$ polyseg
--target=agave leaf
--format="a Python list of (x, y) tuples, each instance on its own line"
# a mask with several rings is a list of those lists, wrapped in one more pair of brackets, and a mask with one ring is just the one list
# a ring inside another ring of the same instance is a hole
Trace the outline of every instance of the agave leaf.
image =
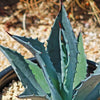
[(48, 96), (44, 96), (34, 95), (34, 96), (31, 94), (29, 94), (29, 91), (27, 87), (24, 92), (18, 96), (17, 97), (21, 99), (22, 99), (26, 98), (24, 99), (29, 98), (33, 100), (51, 100), (51, 98), (47, 95)]
[(65, 77), (66, 75), (65, 80), (65, 87), (64, 87), (68, 95), (69, 96), (65, 99), (70, 100), (72, 100), (73, 88), (74, 77), (75, 75), (77, 63), (77, 56), (78, 52), (77, 47), (77, 41), (74, 34), (71, 26), (70, 23), (69, 19), (68, 19), (66, 11), (63, 5), (61, 6), (61, 10), (59, 14), (60, 21), (61, 27), (63, 31), (63, 34), (62, 32), (65, 41), (68, 46), (69, 44), (69, 50), (70, 54), (68, 55), (69, 61), (70, 59), (68, 66), (66, 70), (66, 74)]
[(20, 96), (17, 97), (24, 98), (29, 97), (33, 97), (34, 95), (37, 96), (45, 97), (47, 95), (37, 82), (33, 74), (32, 73), (32, 72), (28, 66), (28, 63), (24, 60), (23, 56), (22, 56), (18, 53), (15, 51), (9, 49), (2, 46), (0, 46), (0, 49), (8, 59), (17, 75), (20, 80), (25, 88), (24, 94), (23, 92)]
[[(90, 77), (85, 80), (85, 81), (84, 80), (82, 86), (79, 87), (79, 88), (78, 87), (76, 91), (78, 92), (77, 92), (74, 100), (91, 100), (91, 99), (86, 99), (86, 97), (88, 97), (90, 95), (90, 93), (92, 93), (92, 91), (95, 91), (96, 88), (100, 86), (97, 85), (100, 83), (100, 74), (99, 75), (91, 75)], [(94, 96), (99, 95), (97, 94), (95, 95), (94, 93)], [(95, 98), (94, 100), (96, 100)], [(100, 89), (100, 88), (97, 88)], [(97, 86), (97, 87), (96, 86)], [(94, 88), (95, 88), (95, 89)], [(97, 91), (98, 91), (98, 90)], [(100, 91), (100, 90), (99, 90)]]
[(54, 67), (55, 67), (57, 74), (60, 85), (60, 87), (62, 83), (61, 80), (61, 64), (60, 60), (61, 62), (60, 51), (59, 37), (59, 17), (58, 15), (53, 26), (51, 30), (51, 33), (48, 40), (46, 41), (48, 42), (47, 49), (49, 55)]
[(100, 98), (100, 81), (96, 86), (92, 91), (93, 92), (88, 93), (90, 94), (84, 99), (87, 100), (99, 100)]
[(39, 63), (42, 69), (46, 80), (50, 89), (52, 95), (52, 99), (55, 100), (57, 100), (57, 97), (59, 100), (63, 100), (62, 99), (59, 93), (60, 93), (59, 88), (59, 83), (55, 68), (54, 67), (51, 61), (47, 52), (45, 51), (44, 44), (40, 42), (36, 39), (29, 38), (17, 36), (16, 35), (12, 35), (12, 39), (13, 38), (24, 46), (28, 49), (29, 49), (31, 53), (35, 55), (37, 60)]
[(76, 72), (74, 80), (74, 84), (73, 88), (75, 88), (80, 82), (86, 78), (87, 71), (87, 67), (86, 58), (84, 51), (82, 38), (82, 34), (80, 33), (78, 37), (78, 41), (77, 39), (78, 43), (78, 52), (79, 50), (78, 59), (77, 57), (78, 61), (76, 71)]
[[(66, 73), (66, 70), (68, 66), (69, 61), (68, 56), (69, 50), (68, 46), (65, 42), (64, 38), (62, 34), (63, 30), (61, 28), (59, 31), (59, 37), (60, 45), (60, 49), (61, 63), (61, 74), (62, 82), (61, 93), (63, 96), (64, 100), (66, 100), (67, 96), (68, 96), (65, 89), (66, 89), (65, 86), (65, 81), (66, 75), (65, 77)], [(63, 38), (63, 40), (61, 40), (61, 35)]]
[[(61, 60), (61, 64), (62, 78), (62, 83), (66, 80), (65, 77), (67, 68), (69, 64), (70, 60), (68, 55), (70, 54), (69, 47), (69, 46), (66, 42), (68, 41), (64, 39), (66, 38), (62, 35), (64, 35), (64, 31), (61, 29), (59, 41), (60, 41), (60, 50)], [(60, 40), (61, 36), (63, 37), (63, 40)], [(64, 81), (64, 79), (65, 79), (65, 80)]]
[(51, 33), (49, 37), (48, 42), (47, 48), (51, 61), (52, 61), (55, 68), (57, 72), (57, 73), (61, 74), (61, 64), (60, 59), (61, 61), (60, 55), (60, 51), (59, 38), (59, 16), (57, 16), (57, 17), (51, 31)]
[(43, 74), (42, 69), (39, 68), (37, 64), (34, 63), (29, 60), (26, 60), (26, 61), (29, 65), (30, 69), (31, 69), (33, 74), (35, 77), (35, 78), (41, 87), (46, 93), (50, 94), (50, 91), (47, 83)]

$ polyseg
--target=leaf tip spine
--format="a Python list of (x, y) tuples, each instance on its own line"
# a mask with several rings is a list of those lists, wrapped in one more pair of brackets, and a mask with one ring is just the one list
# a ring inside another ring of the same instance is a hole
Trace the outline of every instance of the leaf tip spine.
[(12, 35), (7, 31), (5, 31), (8, 35), (12, 37)]
[(62, 28), (60, 21), (59, 23), (59, 27)]
[(61, 7), (63, 4), (63, 0), (60, 0)]

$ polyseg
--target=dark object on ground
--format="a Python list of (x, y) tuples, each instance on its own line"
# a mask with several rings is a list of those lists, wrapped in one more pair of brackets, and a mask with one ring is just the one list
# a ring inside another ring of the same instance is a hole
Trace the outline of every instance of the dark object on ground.
[(6, 6), (10, 6), (15, 4), (19, 2), (19, 0), (0, 0), (0, 8), (2, 8)]
[(87, 60), (88, 67), (87, 72), (87, 77), (90, 76), (91, 72), (92, 74), (93, 72), (97, 67), (95, 66), (98, 64), (93, 61)]
[(4, 7), (7, 6), (11, 7), (12, 6), (19, 2), (21, 0), (0, 0), (0, 15), (3, 16), (1, 15), (5, 16), (7, 13), (5, 11)]
[[(9, 84), (12, 80), (16, 80), (17, 81), (18, 80), (17, 76), (12, 67), (13, 66), (10, 66), (8, 67), (1, 72), (0, 73), (0, 92), (2, 92), (2, 90), (5, 86), (9, 85)], [(93, 72), (96, 68), (96, 63), (92, 61), (88, 60), (87, 59), (88, 66), (87, 73), (88, 71), (88, 75), (89, 77), (90, 73), (94, 73)], [(28, 59), (31, 60), (33, 62), (38, 64), (39, 65), (35, 57), (31, 58)]]

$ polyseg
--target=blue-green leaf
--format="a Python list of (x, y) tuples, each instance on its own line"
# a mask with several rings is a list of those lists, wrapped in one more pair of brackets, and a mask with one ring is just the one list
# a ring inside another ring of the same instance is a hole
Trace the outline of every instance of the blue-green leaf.
[(45, 97), (47, 94), (45, 92), (40, 86), (36, 80), (33, 74), (32, 73), (32, 72), (29, 67), (27, 62), (25, 61), (23, 56), (22, 56), (18, 53), (15, 51), (9, 49), (2, 46), (0, 46), (0, 49), (8, 59), (17, 75), (20, 80), (25, 88), (25, 91), (20, 95), (17, 97), (23, 98), (36, 96)]
[(45, 51), (44, 44), (40, 42), (36, 39), (29, 38), (17, 36), (13, 35), (12, 38), (14, 38), (16, 40), (28, 49), (29, 49), (30, 52), (36, 56), (36, 58), (40, 65), (42, 69), (46, 80), (50, 89), (52, 95), (52, 99), (55, 100), (57, 100), (58, 97), (59, 100), (63, 100), (62, 99), (60, 95), (59, 87), (59, 83), (56, 71), (51, 61), (47, 52)]
[(63, 33), (64, 41), (67, 42), (65, 43), (69, 45), (69, 49), (70, 53), (68, 54), (69, 62), (68, 66), (66, 70), (65, 80), (65, 84), (64, 87), (67, 93), (68, 97), (65, 99), (70, 100), (72, 100), (73, 90), (73, 86), (74, 78), (76, 70), (77, 62), (77, 56), (78, 52), (77, 47), (77, 41), (73, 32), (72, 28), (70, 24), (70, 22), (67, 16), (68, 16), (65, 9), (63, 5), (61, 7), (61, 12), (60, 10), (59, 16), (61, 27), (62, 31), (63, 29), (62, 35)]
[(78, 50), (79, 54), (78, 55), (78, 59), (77, 57), (78, 61), (76, 71), (76, 72), (74, 80), (74, 88), (82, 81), (86, 78), (87, 70), (87, 66), (86, 57), (84, 51), (82, 38), (82, 34), (80, 33), (78, 37)]
[(29, 60), (26, 60), (26, 61), (29, 65), (30, 69), (31, 69), (33, 74), (35, 77), (35, 78), (41, 87), (45, 92), (49, 94), (50, 92), (49, 88), (44, 76), (41, 68), (39, 67), (38, 66), (38, 65), (34, 63)]
[(89, 94), (85, 99), (86, 100), (99, 100), (100, 98), (100, 81), (96, 86)]
[[(89, 96), (91, 92), (95, 90), (96, 89), (93, 89), (98, 87), (98, 85), (100, 82), (100, 74), (98, 75), (92, 75), (84, 81), (83, 82), (81, 87), (80, 85), (79, 89), (78, 87), (76, 91), (77, 91), (76, 95), (74, 100), (89, 100), (85, 98)], [(94, 100), (96, 100), (95, 98)], [(98, 90), (97, 89), (97, 91), (98, 91)], [(98, 94), (97, 93), (97, 95), (98, 95)], [(95, 95), (94, 94), (94, 96), (95, 96)], [(91, 99), (90, 98), (90, 100), (91, 100)], [(97, 87), (96, 87), (96, 86), (97, 86)]]
[[(62, 85), (61, 90), (61, 94), (63, 95), (63, 99), (66, 100), (67, 96), (68, 96), (66, 91), (65, 82), (66, 78), (65, 80), (66, 76), (66, 70), (68, 66), (69, 62), (68, 53), (69, 53), (69, 49), (67, 44), (66, 43), (62, 33), (63, 33), (63, 30), (61, 29), (59, 29), (59, 35), (60, 49), (61, 63), (61, 79), (62, 83), (61, 87)], [(63, 40), (61, 40), (61, 37), (63, 37)]]
[(60, 55), (60, 51), (59, 38), (59, 17), (58, 15), (53, 26), (51, 30), (51, 33), (49, 37), (48, 42), (47, 48), (51, 61), (52, 61), (55, 68), (57, 72), (57, 73), (61, 74), (61, 64), (60, 59), (61, 61)]

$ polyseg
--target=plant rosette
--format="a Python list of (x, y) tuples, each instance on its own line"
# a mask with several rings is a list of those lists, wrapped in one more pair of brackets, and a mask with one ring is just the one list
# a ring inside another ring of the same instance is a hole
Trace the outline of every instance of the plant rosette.
[(82, 34), (80, 33), (76, 40), (76, 38), (74, 34), (67, 14), (63, 4), (61, 0), (61, 8), (53, 26), (48, 40), (47, 41), (47, 46), (45, 49), (44, 44), (45, 43), (41, 43), (38, 39), (35, 39), (24, 37), (13, 35), (7, 32), (10, 36), (24, 46), (35, 56), (38, 63), (39, 63), (40, 67), (37, 64), (25, 59), (22, 55), (17, 52), (5, 47), (0, 45), (0, 49), (8, 59), (12, 66), (17, 76), (22, 83), (25, 89), (25, 91), (17, 97), (20, 98), (35, 98), (39, 99), (41, 98), (49, 100), (96, 100), (99, 98), (100, 94), (99, 95), (100, 87), (100, 69), (99, 71), (100, 64), (96, 65), (97, 68), (92, 75), (90, 75), (87, 79), (87, 62), (86, 57), (84, 53), (83, 43), (82, 38)]

